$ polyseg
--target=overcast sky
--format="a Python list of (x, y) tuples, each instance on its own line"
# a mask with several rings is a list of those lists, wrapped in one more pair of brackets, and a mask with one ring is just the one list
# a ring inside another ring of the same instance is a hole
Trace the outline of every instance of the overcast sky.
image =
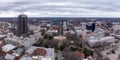
[(120, 0), (0, 0), (0, 17), (16, 17), (20, 14), (25, 14), (29, 16), (30, 17), (120, 17)]

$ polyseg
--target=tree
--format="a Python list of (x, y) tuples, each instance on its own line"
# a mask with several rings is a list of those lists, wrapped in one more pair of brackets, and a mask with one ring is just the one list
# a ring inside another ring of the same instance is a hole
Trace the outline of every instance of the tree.
[(94, 52), (86, 48), (85, 48), (83, 52), (84, 52), (85, 56), (86, 57), (91, 55), (92, 56)]
[(65, 47), (63, 51), (61, 52), (63, 52), (63, 56), (66, 57), (67, 57), (67, 54), (68, 56), (71, 51), (70, 48), (66, 47)]
[(50, 35), (48, 39), (51, 40), (53, 39), (53, 36)]
[(76, 51), (78, 49), (77, 46), (72, 45), (71, 48), (72, 51)]
[(58, 57), (55, 57), (55, 60), (58, 60)]
[(106, 57), (104, 58), (102, 59), (104, 60), (110, 60), (110, 58)]
[(61, 45), (60, 48), (61, 51), (63, 51), (65, 47), (65, 45)]
[(114, 49), (110, 51), (113, 52), (111, 53), (115, 54), (115, 50)]
[(45, 48), (49, 48), (49, 45), (47, 44), (45, 44)]
[(120, 53), (118, 56), (118, 60), (120, 60)]
[(52, 40), (53, 38), (53, 36), (48, 34), (45, 34), (44, 37), (45, 39)]
[(46, 31), (45, 29), (42, 29), (39, 31), (43, 33), (40, 35), (44, 35)]

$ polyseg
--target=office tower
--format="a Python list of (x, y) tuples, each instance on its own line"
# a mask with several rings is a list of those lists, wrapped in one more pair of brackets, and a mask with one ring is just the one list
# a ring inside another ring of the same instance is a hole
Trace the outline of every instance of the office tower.
[(64, 22), (63, 20), (63, 24), (62, 27), (63, 25), (63, 30), (67, 30), (67, 24), (68, 26), (66, 19)]
[(93, 33), (95, 29), (95, 23), (92, 23), (92, 27), (91, 25), (92, 29), (91, 27)]
[(93, 29), (92, 28), (91, 25), (86, 25), (86, 29), (89, 30)]
[(94, 32), (95, 28), (95, 23), (91, 23), (86, 25), (86, 29), (91, 31)]
[(60, 24), (60, 20), (59, 19), (56, 19), (52, 20), (52, 25), (57, 26), (61, 25)]
[(112, 22), (107, 22), (106, 24), (108, 28), (112, 27), (113, 26)]
[(28, 19), (26, 15), (22, 14), (18, 16), (18, 36), (27, 36), (28, 34)]
[(62, 35), (62, 21), (60, 21), (59, 30), (58, 29), (59, 35)]

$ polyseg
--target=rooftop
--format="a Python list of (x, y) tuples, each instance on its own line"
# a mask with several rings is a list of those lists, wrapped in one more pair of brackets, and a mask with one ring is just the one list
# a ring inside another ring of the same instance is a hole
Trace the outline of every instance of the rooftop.
[[(54, 49), (53, 48), (35, 47), (35, 46), (32, 46), (25, 52), (29, 54), (32, 54), (33, 52), (36, 53), (36, 52), (39, 52), (37, 54), (40, 53), (40, 55), (46, 56), (45, 57), (50, 57), (54, 55)], [(41, 52), (43, 52), (41, 53)], [(43, 53), (43, 54), (42, 54)]]
[(15, 56), (8, 54), (6, 54), (5, 59), (10, 60), (14, 60)]
[(8, 45), (4, 45), (2, 48), (3, 51), (6, 52), (7, 52), (15, 48), (17, 46), (15, 46), (11, 44), (6, 44)]

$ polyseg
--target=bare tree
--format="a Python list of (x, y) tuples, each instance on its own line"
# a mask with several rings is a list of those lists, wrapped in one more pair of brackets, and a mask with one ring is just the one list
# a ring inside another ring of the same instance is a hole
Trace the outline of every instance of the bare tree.
[(110, 60), (110, 58), (106, 57), (104, 58), (102, 59), (104, 60)]
[(118, 60), (120, 60), (120, 53), (118, 56)]

